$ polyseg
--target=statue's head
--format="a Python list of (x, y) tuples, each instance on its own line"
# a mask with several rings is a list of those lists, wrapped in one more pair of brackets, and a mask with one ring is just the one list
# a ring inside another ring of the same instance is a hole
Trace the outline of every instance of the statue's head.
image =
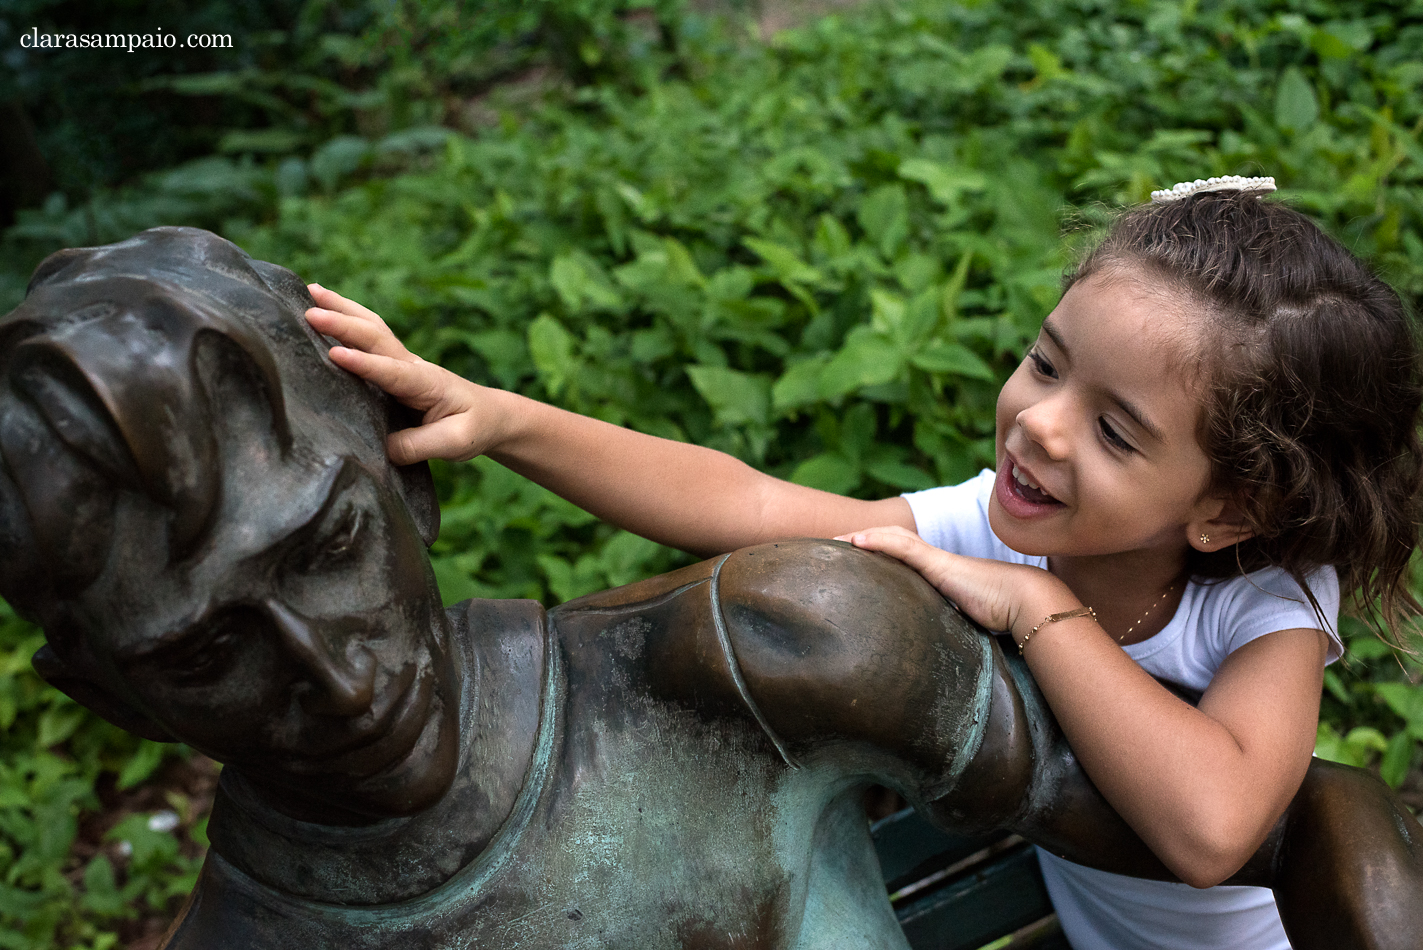
[(326, 344), (302, 317), (312, 302), (300, 279), (205, 231), (161, 227), (111, 246), (62, 251), (40, 264), (22, 305), (0, 322), (0, 594), (47, 633), (33, 664), (46, 680), (117, 725), (149, 738), (183, 741), (240, 771), (279, 806), (304, 815), (316, 809), (351, 820), (409, 813), (431, 805), (449, 786), (458, 758), (458, 668), (425, 549), (438, 530), (438, 511), (427, 466), (393, 467), (383, 444), (403, 412), (377, 391), (329, 362)]

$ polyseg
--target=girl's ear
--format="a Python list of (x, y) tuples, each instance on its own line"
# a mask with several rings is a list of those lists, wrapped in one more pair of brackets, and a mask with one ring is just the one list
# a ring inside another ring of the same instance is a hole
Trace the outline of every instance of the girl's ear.
[(1224, 549), (1253, 537), (1254, 533), (1242, 511), (1232, 500), (1219, 498), (1203, 500), (1198, 516), (1186, 525), (1188, 544), (1197, 550), (1208, 553)]

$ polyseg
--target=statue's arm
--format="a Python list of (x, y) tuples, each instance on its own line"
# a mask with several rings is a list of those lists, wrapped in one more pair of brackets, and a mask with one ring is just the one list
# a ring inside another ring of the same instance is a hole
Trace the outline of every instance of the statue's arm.
[(886, 779), (919, 803), (944, 802), (935, 817), (958, 826), (1001, 827), (1033, 807), (1041, 786), (1054, 777), (1041, 770), (1042, 746), (1051, 741), (1049, 716), (1035, 694), (1025, 698), (996, 641), (959, 613), (919, 575), (895, 560), (829, 541), (796, 541), (745, 549), (729, 556), (720, 568), (719, 603), (731, 662), (739, 666), (747, 697), (794, 757), (807, 759), (837, 754), (878, 757)]
[[(900, 787), (932, 820), (961, 833), (1005, 827), (1072, 861), (1119, 873), (1173, 880), (1164, 866), (1099, 793), (1078, 763), (1023, 663), (959, 615), (928, 585), (904, 566), (829, 542), (797, 542), (749, 549), (730, 556), (721, 571), (721, 609), (746, 688), (793, 757), (840, 755), (880, 764), (882, 776)], [(1423, 829), (1386, 786), (1365, 772), (1315, 761), (1296, 797), (1260, 849), (1229, 882), (1273, 887), (1292, 943), (1299, 950), (1414, 947), (1423, 935)]]

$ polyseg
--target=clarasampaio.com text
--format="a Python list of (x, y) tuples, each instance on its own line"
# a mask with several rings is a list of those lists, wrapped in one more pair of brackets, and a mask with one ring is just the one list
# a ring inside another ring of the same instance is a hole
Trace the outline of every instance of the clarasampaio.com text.
[(36, 26), (20, 35), (20, 46), (27, 49), (125, 49), (129, 53), (142, 49), (195, 48), (233, 48), (231, 34), (189, 34), (185, 39), (161, 29), (151, 33), (133, 34), (101, 33), (41, 33)]

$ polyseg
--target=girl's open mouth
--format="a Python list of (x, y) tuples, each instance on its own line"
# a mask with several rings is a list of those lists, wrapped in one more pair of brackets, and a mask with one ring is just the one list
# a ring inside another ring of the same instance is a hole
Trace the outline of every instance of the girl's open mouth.
[(1010, 468), (1011, 480), (1010, 489), (1021, 498), (1034, 504), (1052, 504), (1057, 503), (1057, 499), (1044, 491), (1027, 477), (1015, 463)]
[(1063, 503), (1039, 486), (1030, 475), (1007, 457), (998, 471), (994, 491), (998, 503), (1009, 516), (1017, 518), (1033, 518), (1050, 514), (1063, 507)]

